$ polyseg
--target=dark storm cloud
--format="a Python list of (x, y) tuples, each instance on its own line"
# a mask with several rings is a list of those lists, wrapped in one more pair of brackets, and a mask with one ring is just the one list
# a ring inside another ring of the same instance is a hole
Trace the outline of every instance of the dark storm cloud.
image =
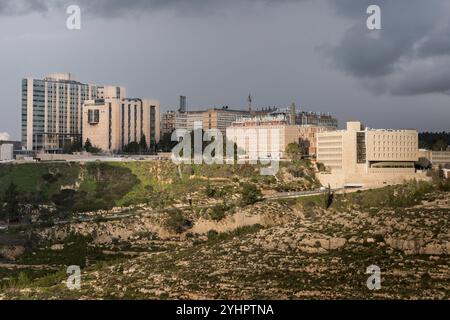
[[(444, 0), (433, 0), (429, 1), (415, 0), (362, 0), (356, 1), (348, 0), (330, 1), (331, 5), (335, 8), (338, 15), (350, 20), (352, 24), (336, 45), (324, 47), (324, 51), (332, 58), (336, 66), (352, 76), (360, 79), (368, 88), (377, 93), (388, 92), (398, 95), (408, 95), (432, 93), (443, 93), (448, 94), (450, 90), (450, 70), (447, 60), (438, 57), (450, 57), (450, 27), (446, 24), (449, 8)], [(366, 24), (367, 15), (366, 10), (370, 4), (378, 4), (381, 9), (382, 30), (372, 31), (367, 29)]]
[(63, 0), (1, 0), (0, 5), (0, 15), (12, 15), (47, 12), (53, 8), (62, 8), (69, 5), (74, 4), (80, 5), (83, 11), (90, 15), (109, 18), (110, 17), (118, 17), (129, 14), (140, 14), (148, 12), (163, 10), (172, 10), (178, 12), (197, 12), (201, 13), (214, 11), (215, 8), (236, 6), (238, 8), (247, 5), (253, 4), (274, 5), (292, 2), (299, 2), (305, 0), (75, 0), (71, 1)]
[(47, 3), (49, 1), (41, 0), (0, 0), (0, 15), (18, 15), (31, 13), (36, 12), (45, 12), (49, 10)]

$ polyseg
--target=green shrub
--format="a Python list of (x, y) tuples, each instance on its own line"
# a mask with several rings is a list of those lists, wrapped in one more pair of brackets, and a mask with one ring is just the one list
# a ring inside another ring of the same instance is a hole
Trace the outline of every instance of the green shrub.
[(170, 230), (176, 233), (181, 233), (188, 229), (192, 227), (192, 221), (189, 220), (184, 217), (181, 211), (181, 210), (176, 209), (168, 212), (168, 216), (166, 222), (166, 227)]
[(242, 185), (241, 192), (241, 203), (244, 205), (250, 205), (262, 200), (262, 195), (261, 190), (255, 185), (250, 183), (246, 183)]
[(223, 219), (226, 215), (226, 212), (230, 210), (232, 208), (230, 205), (226, 204), (218, 204), (213, 207), (212, 207), (211, 211), (210, 216), (212, 220), (219, 221)]

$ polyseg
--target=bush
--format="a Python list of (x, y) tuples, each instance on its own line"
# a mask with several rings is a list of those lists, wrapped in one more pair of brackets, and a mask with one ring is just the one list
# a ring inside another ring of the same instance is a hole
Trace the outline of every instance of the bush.
[(170, 230), (176, 233), (182, 233), (186, 230), (192, 227), (192, 222), (184, 217), (181, 211), (179, 210), (173, 210), (168, 212), (168, 217), (166, 221), (166, 227)]
[(219, 235), (219, 233), (217, 231), (213, 230), (209, 230), (207, 234), (207, 237), (209, 241), (212, 241), (218, 239)]
[(250, 183), (245, 183), (247, 184), (243, 184), (241, 191), (241, 201), (243, 205), (250, 205), (262, 200), (262, 194), (260, 189), (255, 185)]
[(231, 208), (231, 206), (226, 204), (216, 204), (212, 209), (210, 216), (212, 220), (219, 221), (223, 219), (226, 215), (226, 212), (230, 210)]

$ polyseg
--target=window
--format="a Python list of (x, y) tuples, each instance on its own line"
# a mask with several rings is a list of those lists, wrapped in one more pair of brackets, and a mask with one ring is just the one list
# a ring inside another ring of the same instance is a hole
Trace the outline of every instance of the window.
[(99, 110), (97, 109), (95, 110), (88, 110), (88, 123), (91, 124), (98, 124), (99, 122)]

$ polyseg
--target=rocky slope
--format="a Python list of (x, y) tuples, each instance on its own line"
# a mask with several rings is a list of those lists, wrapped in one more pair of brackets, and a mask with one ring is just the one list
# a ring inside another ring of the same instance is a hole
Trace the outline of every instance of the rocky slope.
[[(359, 298), (450, 299), (450, 233), (449, 229), (450, 207), (450, 193), (434, 191), (426, 197), (430, 200), (404, 207), (367, 207), (355, 204), (350, 195), (339, 196), (331, 208), (326, 211), (321, 204), (323, 197), (267, 201), (233, 211), (220, 221), (214, 221), (187, 209), (183, 214), (194, 222), (180, 234), (167, 229), (163, 216), (150, 211), (115, 221), (102, 221), (91, 224), (82, 223), (65, 226), (55, 226), (44, 230), (40, 235), (61, 243), (65, 235), (80, 232), (92, 239), (89, 245), (111, 249), (128, 242), (130, 255), (117, 260), (92, 264), (83, 269), (81, 290), (70, 292), (63, 283), (67, 277), (63, 271), (53, 277), (48, 277), (26, 285), (3, 288), (0, 298), (34, 298), (57, 299), (63, 298), (102, 299), (119, 298), (160, 299), (296, 299), (315, 298), (336, 299)], [(365, 270), (371, 265), (377, 265), (381, 270), (381, 290), (370, 291), (365, 284), (369, 276)], [(361, 197), (370, 197), (370, 190)]]

